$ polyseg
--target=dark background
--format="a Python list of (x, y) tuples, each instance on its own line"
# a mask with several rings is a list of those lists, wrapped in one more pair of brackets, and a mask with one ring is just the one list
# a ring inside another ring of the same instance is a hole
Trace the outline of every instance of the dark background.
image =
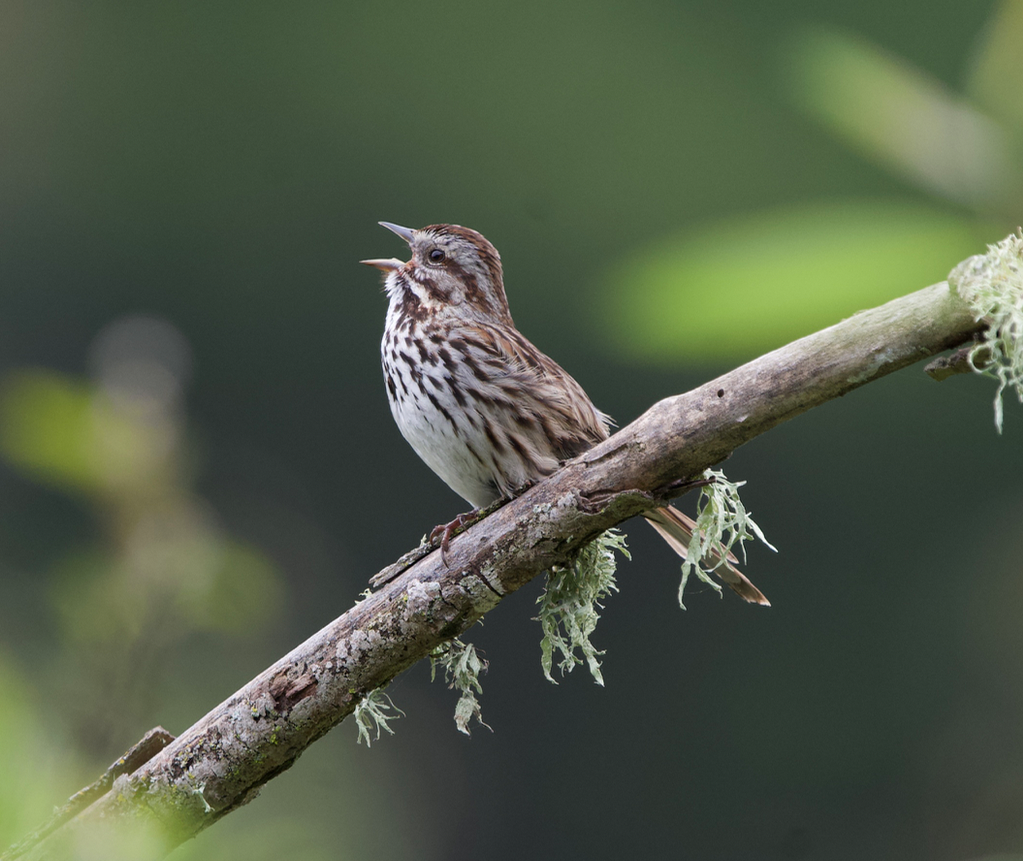
[[(156, 723), (178, 732), (356, 600), (368, 577), (466, 506), (419, 462), (391, 423), (377, 359), (385, 306), (378, 275), (355, 261), (405, 253), (377, 219), (415, 226), (448, 221), (479, 228), (501, 249), (515, 322), (623, 424), (660, 398), (695, 386), (776, 345), (933, 282), (1021, 222), (1020, 2), (623, 2), (393, 3), (0, 3), (0, 800), (0, 844), (19, 837)], [(695, 587), (679, 610), (677, 562), (649, 529), (628, 524), (634, 561), (624, 564), (594, 639), (605, 650), (602, 689), (581, 668), (554, 687), (541, 677), (535, 586), (509, 598), (468, 636), (490, 661), (481, 703), (490, 731), (455, 732), (454, 695), (418, 665), (388, 689), (406, 716), (367, 750), (346, 721), (247, 806), (178, 851), (174, 858), (419, 858), (970, 859), (1023, 852), (1023, 578), (1023, 412), (1009, 399), (1001, 437), (992, 425), (993, 382), (964, 376), (936, 385), (916, 366), (811, 412), (740, 449), (724, 466), (779, 554), (752, 547), (747, 571), (774, 603), (768, 611)]]

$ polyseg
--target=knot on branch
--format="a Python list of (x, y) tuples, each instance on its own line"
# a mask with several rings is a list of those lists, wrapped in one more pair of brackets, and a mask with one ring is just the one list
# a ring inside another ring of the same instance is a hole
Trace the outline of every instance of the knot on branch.
[(270, 680), (267, 690), (275, 711), (285, 716), (299, 702), (314, 694), (318, 686), (318, 681), (308, 670), (304, 670), (296, 677), (292, 677), (295, 667), (290, 670), (281, 671)]

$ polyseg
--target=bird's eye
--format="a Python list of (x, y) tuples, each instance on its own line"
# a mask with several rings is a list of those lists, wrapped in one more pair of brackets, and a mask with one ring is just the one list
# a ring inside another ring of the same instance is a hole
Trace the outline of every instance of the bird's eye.
[(429, 260), (434, 263), (441, 263), (446, 257), (445, 251), (439, 248), (434, 248), (428, 253)]

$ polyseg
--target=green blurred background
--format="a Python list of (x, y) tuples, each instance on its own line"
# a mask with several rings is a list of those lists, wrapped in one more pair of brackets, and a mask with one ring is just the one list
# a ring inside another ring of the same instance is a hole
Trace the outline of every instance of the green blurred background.
[[(355, 261), (404, 253), (378, 219), (416, 226), (448, 220), (481, 229), (501, 250), (518, 327), (578, 377), (598, 405), (625, 424), (654, 402), (852, 313), (941, 280), (952, 266), (1023, 221), (1023, 3), (862, 0), (563, 2), (34, 3), (0, 2), (0, 845), (16, 840), (156, 723), (178, 733), (288, 649), (349, 607), (372, 574), (464, 507), (399, 438), (386, 405), (377, 354), (385, 306), (377, 274)], [(368, 751), (345, 722), (247, 806), (176, 852), (175, 859), (489, 858), (970, 859), (1023, 853), (1023, 411), (1008, 403), (1003, 436), (992, 427), (992, 381), (961, 377), (936, 385), (914, 367), (816, 410), (739, 450), (725, 466), (779, 554), (755, 548), (748, 569), (775, 605), (767, 612), (701, 591), (677, 608), (678, 564), (650, 531), (630, 525), (632, 555), (598, 630), (606, 689), (580, 671), (553, 687), (541, 677), (534, 587), (510, 598), (469, 635), (490, 662), (481, 704), (491, 731), (455, 732), (454, 695), (419, 665), (390, 686), (406, 717)]]

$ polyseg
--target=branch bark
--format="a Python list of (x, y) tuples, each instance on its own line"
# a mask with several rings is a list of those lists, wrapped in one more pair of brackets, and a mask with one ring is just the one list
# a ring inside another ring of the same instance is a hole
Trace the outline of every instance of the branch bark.
[(415, 555), (381, 574), (407, 569), (264, 671), (131, 774), (118, 776), (111, 791), (29, 850), (4, 858), (61, 858), (70, 853), (83, 832), (98, 825), (140, 822), (158, 827), (168, 851), (252, 799), (262, 785), (288, 768), (308, 746), (349, 715), (368, 693), (383, 686), (443, 642), (462, 633), (509, 594), (552, 565), (566, 563), (587, 540), (671, 496), (671, 485), (696, 476), (728, 456), (735, 448), (796, 415), (880, 377), (967, 341), (981, 328), (965, 303), (943, 282), (855, 316), (766, 355), (685, 394), (662, 400), (631, 424), (453, 539), (446, 568), (435, 551), (409, 564)]

